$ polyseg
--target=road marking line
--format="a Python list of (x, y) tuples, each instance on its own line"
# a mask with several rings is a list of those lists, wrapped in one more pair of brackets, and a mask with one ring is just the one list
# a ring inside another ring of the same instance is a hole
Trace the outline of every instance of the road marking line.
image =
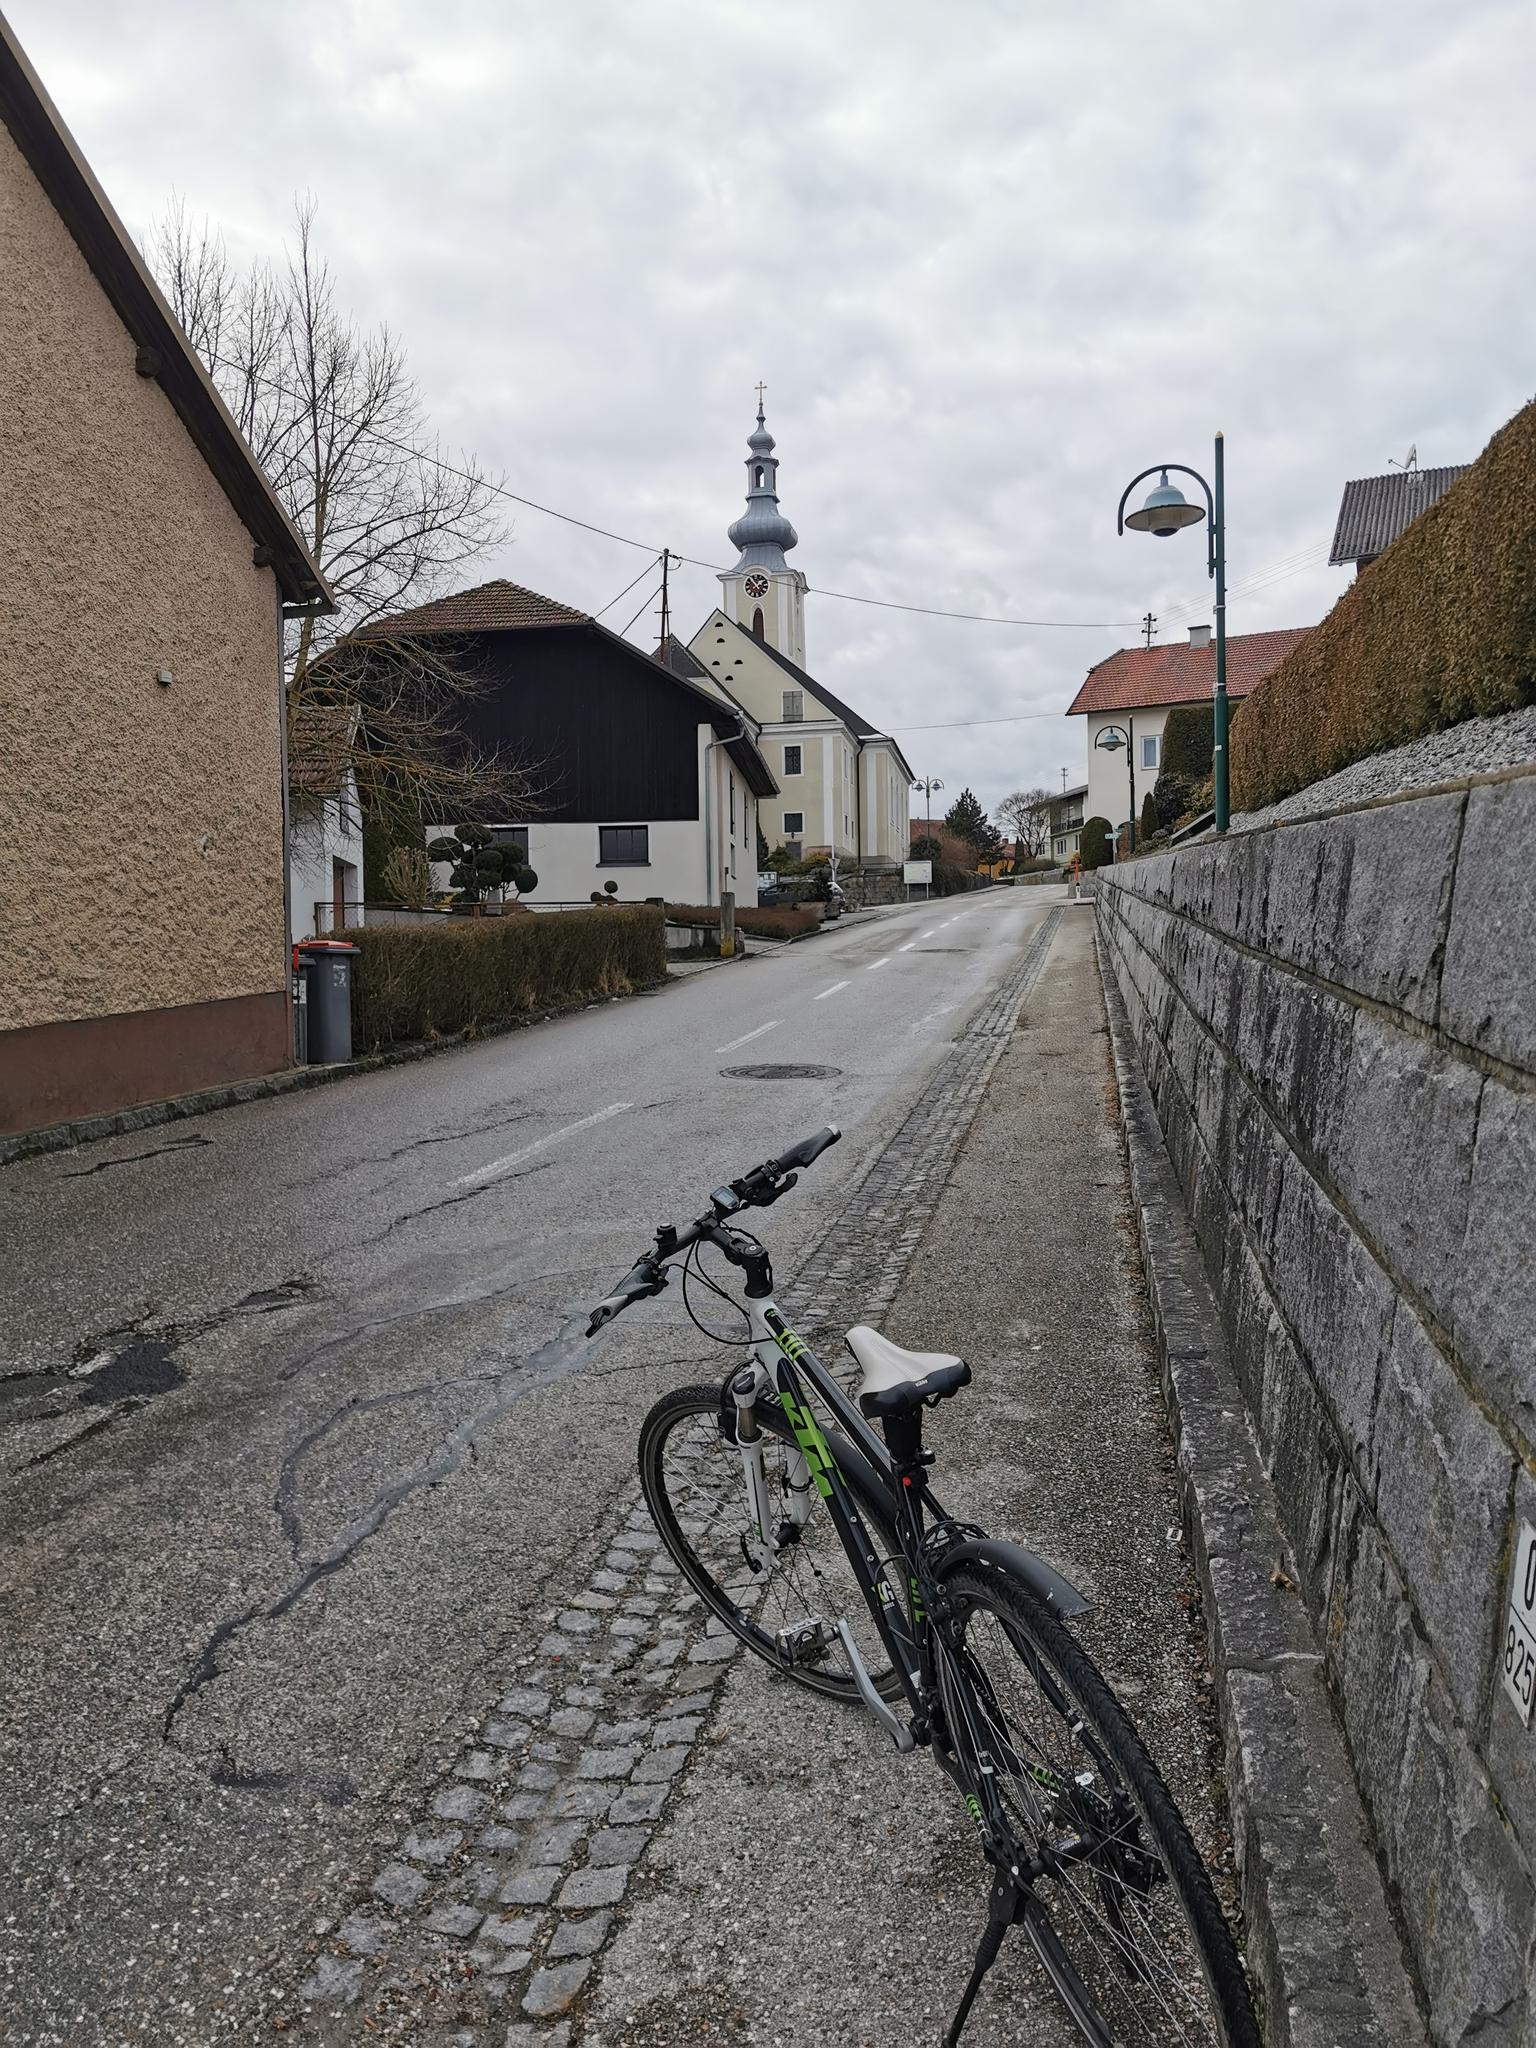
[(889, 963), (891, 956), (887, 955), (869, 964), (866, 971), (874, 971)]
[(728, 1053), (756, 1039), (777, 1026), (783, 1020), (771, 1020), (766, 1023), (716, 1049), (716, 1053)]
[(842, 980), (819, 993), (813, 1000), (818, 1001), (825, 999), (850, 985), (847, 980)]
[(530, 1144), (479, 1169), (455, 1179), (449, 1184), (456, 1187), (474, 1185), (493, 1179), (528, 1157), (568, 1137), (632, 1108), (631, 1102), (619, 1102), (546, 1135)]
[(921, 934), (920, 937), (923, 940), (927, 940), (936, 935), (937, 928), (934, 928)]
[(903, 945), (897, 949), (900, 952), (905, 952), (913, 949), (917, 942), (913, 941)]

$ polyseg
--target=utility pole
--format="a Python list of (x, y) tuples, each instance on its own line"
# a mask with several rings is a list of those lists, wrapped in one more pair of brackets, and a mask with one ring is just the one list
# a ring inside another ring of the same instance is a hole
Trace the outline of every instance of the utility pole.
[[(671, 556), (670, 549), (664, 549), (660, 563), (662, 575), (661, 591), (659, 653), (664, 651), (670, 628), (669, 621), (669, 567)], [(678, 557), (680, 566), (682, 558)]]
[(1142, 621), (1147, 648), (1152, 645), (1157, 622), (1156, 616), (1149, 611)]

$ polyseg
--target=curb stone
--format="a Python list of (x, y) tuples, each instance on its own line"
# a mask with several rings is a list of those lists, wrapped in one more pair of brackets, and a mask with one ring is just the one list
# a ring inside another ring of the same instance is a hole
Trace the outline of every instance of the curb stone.
[[(437, 2040), (422, 2027), (453, 2025), (458, 2048), (551, 2047), (574, 2038), (565, 2011), (592, 1991), (625, 1899), (648, 1881), (647, 1848), (708, 1729), (718, 1690), (741, 1648), (688, 1587), (654, 1532), (637, 1480), (628, 1481), (598, 1527), (580, 1588), (549, 1589), (543, 1639), (511, 1666), (477, 1727), (436, 1777), (345, 1910), (328, 1949), (308, 1956), (295, 2000), (280, 2000), (309, 2042), (355, 2041), (359, 2023), (378, 2041)], [(1011, 971), (948, 1049), (895, 1133), (850, 1189), (782, 1300), (806, 1331), (832, 1333), (889, 1308), (932, 1206), (921, 1194), (948, 1170), (1048, 954), (1063, 913), (1055, 907), (1040, 922)]]
[(1247, 1934), (1248, 1966), (1260, 1992), (1266, 2041), (1274, 2048), (1425, 2048), (1428, 2039), (1309, 1619), (1295, 1587), (1276, 1587), (1271, 1574), (1287, 1552), (1273, 1495), (1230, 1363), (1220, 1315), (1137, 1057), (1127, 1014), (1100, 941), (1098, 950), (1141, 1252), (1151, 1300), (1160, 1372), (1176, 1445), (1179, 1491), (1209, 1628), (1218, 1712), (1227, 1746), (1226, 1774)]

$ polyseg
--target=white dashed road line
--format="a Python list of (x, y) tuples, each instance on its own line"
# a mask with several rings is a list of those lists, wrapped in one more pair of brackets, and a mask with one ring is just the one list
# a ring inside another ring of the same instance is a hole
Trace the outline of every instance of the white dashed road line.
[(820, 1001), (851, 985), (847, 980), (842, 980), (828, 987), (812, 999), (816, 1001)]
[(929, 939), (936, 935), (937, 928), (934, 928), (921, 934), (919, 939), (924, 940)]
[(874, 971), (889, 963), (891, 956), (887, 955), (869, 964), (866, 971)]
[(546, 1135), (524, 1147), (468, 1174), (456, 1178), (450, 1186), (471, 1186), (492, 1180), (530, 1156), (568, 1137), (632, 1108), (632, 1102), (618, 1102)]
[(716, 1049), (716, 1053), (725, 1053), (730, 1052), (754, 1040), (775, 1028), (783, 1020), (771, 1020)]
[(917, 942), (913, 941), (901, 946), (897, 950), (902, 953), (912, 950)]

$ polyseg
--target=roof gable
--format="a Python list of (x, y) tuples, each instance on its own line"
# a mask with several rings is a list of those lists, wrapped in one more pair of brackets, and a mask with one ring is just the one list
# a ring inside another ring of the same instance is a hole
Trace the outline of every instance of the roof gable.
[[(1209, 700), (1215, 685), (1215, 646), (1197, 648), (1187, 644), (1121, 649), (1091, 669), (1067, 709), (1066, 716), (1112, 710), (1150, 709)], [(1229, 637), (1227, 641), (1227, 689), (1230, 699), (1248, 695), (1313, 629), (1299, 627)]]
[(1330, 564), (1337, 565), (1371, 559), (1382, 552), (1465, 472), (1468, 464), (1426, 470), (1396, 471), (1380, 476), (1346, 482), (1329, 559)]
[(592, 624), (591, 616), (506, 579), (495, 579), (484, 584), (449, 594), (373, 621), (362, 629), (360, 637), (400, 636), (413, 637), (521, 630), (554, 626)]
[(119, 219), (4, 18), (0, 14), (0, 116), (27, 165), (69, 233), (127, 333), (139, 348), (141, 372), (157, 381), (204, 462), (273, 571), (285, 598), (327, 612), (334, 610), (330, 589)]

